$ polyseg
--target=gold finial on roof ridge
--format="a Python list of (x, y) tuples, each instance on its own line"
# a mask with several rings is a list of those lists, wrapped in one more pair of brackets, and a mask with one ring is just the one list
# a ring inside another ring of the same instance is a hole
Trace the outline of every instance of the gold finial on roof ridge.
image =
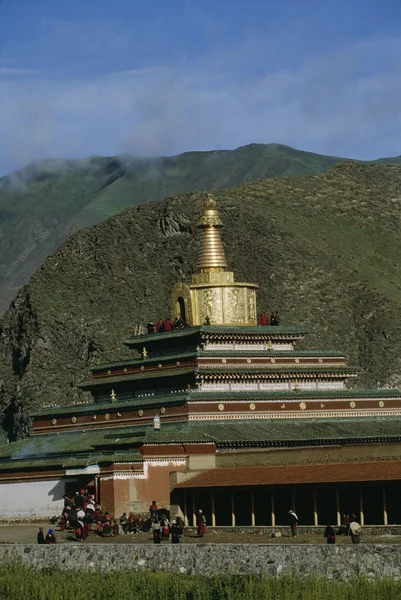
[(204, 212), (197, 224), (197, 227), (203, 229), (203, 234), (202, 245), (199, 256), (198, 265), (201, 271), (210, 270), (222, 270), (227, 268), (227, 263), (219, 229), (223, 226), (219, 213), (217, 209), (216, 202), (212, 195), (208, 193), (204, 200)]
[(220, 218), (219, 212), (217, 209), (216, 201), (210, 193), (207, 193), (203, 204), (205, 210), (203, 214), (198, 221), (197, 226), (198, 228), (215, 227), (223, 227), (223, 224)]
[(214, 198), (211, 193), (207, 193), (204, 200), (204, 208), (208, 210), (211, 209), (215, 209), (217, 208), (215, 199)]

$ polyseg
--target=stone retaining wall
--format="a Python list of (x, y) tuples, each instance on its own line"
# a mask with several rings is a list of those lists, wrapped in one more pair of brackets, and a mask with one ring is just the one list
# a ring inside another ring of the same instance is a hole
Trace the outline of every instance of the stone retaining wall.
[(359, 545), (349, 546), (305, 545), (299, 546), (236, 544), (159, 545), (113, 544), (102, 545), (94, 544), (63, 544), (52, 546), (5, 544), (0, 546), (0, 564), (6, 564), (11, 560), (21, 560), (25, 565), (41, 569), (58, 567), (64, 569), (91, 571), (99, 570), (103, 572), (121, 570), (136, 572), (146, 571), (209, 575), (225, 573), (246, 573), (276, 575), (293, 574), (301, 576), (310, 575), (344, 581), (361, 576), (371, 579), (390, 577), (398, 579), (401, 577), (401, 547), (397, 545)]

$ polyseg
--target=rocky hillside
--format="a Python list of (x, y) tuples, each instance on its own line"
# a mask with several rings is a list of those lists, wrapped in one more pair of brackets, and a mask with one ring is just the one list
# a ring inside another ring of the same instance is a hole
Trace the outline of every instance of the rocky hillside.
[(341, 159), (296, 150), (289, 147), (275, 144), (254, 144), (230, 151), (191, 152), (168, 158), (138, 159), (131, 156), (104, 158), (95, 156), (85, 160), (50, 160), (34, 163), (22, 170), (0, 180), (0, 315), (4, 312), (20, 287), (27, 282), (35, 269), (74, 232), (86, 226), (94, 224), (127, 208), (175, 194), (188, 191), (221, 189), (264, 178), (322, 173)]
[[(225, 226), (222, 234), (230, 267), (236, 271), (237, 279), (260, 282), (259, 309), (279, 310), (283, 324), (303, 323), (311, 327), (306, 346), (345, 349), (350, 357), (350, 363), (362, 366), (359, 386), (401, 386), (401, 167), (341, 163), (322, 175), (305, 177), (264, 180), (216, 193)], [(75, 234), (45, 261), (18, 295), (0, 323), (0, 407), (4, 414), (3, 425), (12, 437), (26, 432), (29, 412), (45, 403), (69, 404), (80, 396), (75, 384), (89, 375), (89, 367), (96, 360), (110, 360), (127, 354), (120, 341), (132, 332), (135, 324), (166, 315), (171, 286), (175, 281), (188, 279), (195, 266), (201, 236), (193, 227), (201, 210), (202, 193), (188, 193), (135, 207)]]

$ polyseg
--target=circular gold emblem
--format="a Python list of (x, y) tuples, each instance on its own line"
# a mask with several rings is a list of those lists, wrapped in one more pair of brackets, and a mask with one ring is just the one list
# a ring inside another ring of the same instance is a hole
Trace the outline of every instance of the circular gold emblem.
[(319, 358), (318, 361), (319, 363), (323, 363), (323, 359), (321, 358)]
[(111, 371), (109, 369), (107, 372), (107, 375), (111, 375)]
[(384, 401), (379, 401), (379, 407), (382, 407), (380, 408), (384, 407)]
[(218, 406), (218, 409), (221, 411), (225, 410), (224, 409), (224, 404), (220, 403)]
[(72, 424), (73, 423), (76, 423), (77, 420), (75, 416), (74, 415), (71, 419)]
[(350, 403), (350, 407), (353, 408), (355, 408), (356, 404), (354, 401), (351, 401)]
[(117, 412), (117, 418), (120, 418), (121, 417), (121, 413), (119, 412)]
[(253, 410), (251, 411), (255, 410), (256, 407), (254, 403), (251, 403), (249, 406), (250, 410)]
[(105, 415), (105, 420), (110, 420), (110, 415), (111, 414), (107, 413)]
[(145, 367), (143, 365), (140, 367), (141, 371), (144, 371)]
[(176, 366), (180, 366), (180, 361), (176, 361)]
[(57, 420), (56, 419), (52, 419), (51, 424), (52, 422), (53, 427), (54, 426), (57, 424)]
[(127, 373), (127, 367), (126, 369), (125, 367), (123, 372), (126, 373)]
[(222, 364), (223, 362), (224, 364), (228, 362), (227, 361), (224, 357), (222, 360)]
[(306, 403), (305, 402), (301, 402), (299, 405), (299, 406), (301, 410), (305, 410), (307, 407)]
[(143, 415), (143, 411), (141, 408), (138, 412), (138, 414), (141, 418)]
[(247, 363), (249, 364), (253, 361), (251, 359), (247, 359)]
[(161, 415), (162, 414), (165, 414), (166, 410), (163, 406), (160, 410)]
[(97, 419), (96, 415), (93, 415), (92, 420), (96, 421), (95, 420)]
[(160, 362), (158, 365), (158, 368), (162, 368), (162, 364)]
[(271, 363), (275, 363), (276, 362), (274, 358), (272, 358), (271, 361)]
[(296, 358), (295, 361), (295, 363), (299, 363), (300, 362), (298, 358)]

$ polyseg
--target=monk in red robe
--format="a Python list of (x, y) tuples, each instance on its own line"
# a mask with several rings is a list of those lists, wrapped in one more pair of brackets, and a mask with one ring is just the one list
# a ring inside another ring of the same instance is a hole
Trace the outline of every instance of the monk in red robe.
[(265, 312), (262, 312), (259, 319), (259, 325), (262, 326), (267, 326), (269, 325), (269, 321), (268, 317)]
[(207, 530), (206, 523), (206, 518), (201, 509), (199, 509), (196, 516), (197, 529), (197, 533), (198, 537), (203, 537)]

